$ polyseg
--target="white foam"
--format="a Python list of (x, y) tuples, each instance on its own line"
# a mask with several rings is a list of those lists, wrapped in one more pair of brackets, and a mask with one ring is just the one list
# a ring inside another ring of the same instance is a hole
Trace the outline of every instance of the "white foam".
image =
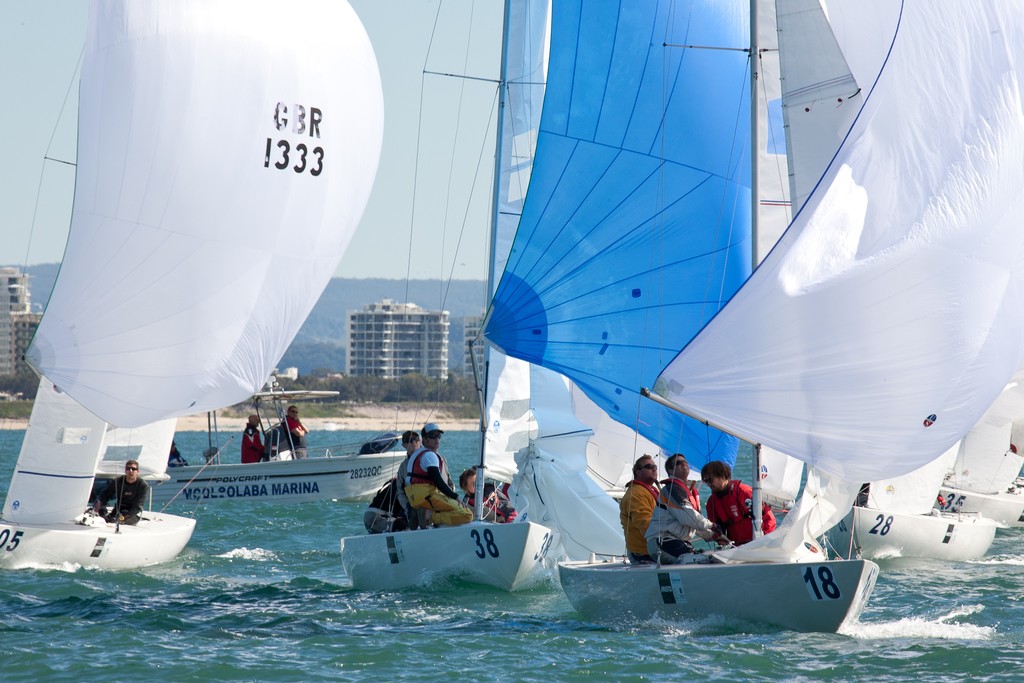
[(259, 548), (250, 549), (243, 547), (232, 550), (216, 557), (231, 559), (241, 559), (263, 561), (276, 560), (277, 556), (271, 551)]
[(952, 640), (989, 640), (996, 634), (996, 628), (955, 622), (956, 619), (978, 613), (984, 609), (984, 605), (966, 605), (956, 607), (947, 613), (930, 619), (916, 617), (884, 622), (856, 622), (845, 625), (840, 629), (840, 633), (863, 640), (899, 639), (918, 638)]

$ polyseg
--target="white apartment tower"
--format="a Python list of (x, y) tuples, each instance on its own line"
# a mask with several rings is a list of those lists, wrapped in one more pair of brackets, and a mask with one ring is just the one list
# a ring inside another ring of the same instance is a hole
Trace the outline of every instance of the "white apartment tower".
[(15, 373), (20, 355), (24, 351), (26, 330), (34, 331), (34, 326), (30, 326), (31, 321), (38, 324), (38, 317), (31, 314), (28, 284), (28, 276), (16, 268), (6, 267), (0, 269), (0, 325), (0, 375), (7, 375)]
[(354, 376), (364, 375), (393, 378), (412, 373), (445, 380), (448, 375), (448, 351), (449, 311), (427, 311), (412, 303), (397, 303), (387, 298), (379, 302), (367, 305), (360, 311), (349, 313), (347, 326), (348, 372)]
[[(464, 359), (461, 365), (462, 376), (468, 379), (473, 379), (473, 363), (469, 356), (469, 342), (477, 338), (480, 333), (483, 320), (483, 316), (464, 316), (463, 341), (462, 355)], [(473, 347), (477, 362), (477, 366), (481, 374), (484, 370), (483, 365), (484, 352), (484, 343), (482, 340)]]

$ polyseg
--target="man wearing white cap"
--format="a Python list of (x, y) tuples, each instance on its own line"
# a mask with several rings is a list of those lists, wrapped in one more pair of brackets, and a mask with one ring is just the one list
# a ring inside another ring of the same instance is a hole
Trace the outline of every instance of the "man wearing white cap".
[(435, 423), (427, 423), (421, 431), (423, 447), (411, 456), (405, 483), (405, 492), (413, 508), (432, 510), (431, 522), (437, 525), (457, 526), (473, 520), (473, 513), (459, 502), (457, 495), (452, 488), (446, 462), (437, 451), (444, 431)]

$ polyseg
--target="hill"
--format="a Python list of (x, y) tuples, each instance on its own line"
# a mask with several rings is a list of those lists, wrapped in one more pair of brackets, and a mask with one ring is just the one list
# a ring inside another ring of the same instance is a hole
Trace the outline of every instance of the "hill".
[[(347, 314), (385, 298), (404, 303), (414, 303), (428, 310), (449, 310), (451, 324), (449, 341), (450, 366), (456, 365), (462, 356), (462, 318), (482, 314), (485, 306), (483, 280), (455, 280), (447, 283), (437, 280), (419, 280), (334, 278), (330, 282), (280, 363), (281, 367), (297, 367), (303, 375), (321, 367), (341, 372), (345, 367), (345, 351), (343, 347)], [(40, 264), (27, 267), (30, 295), (34, 310), (41, 310), (52, 290), (60, 264)]]

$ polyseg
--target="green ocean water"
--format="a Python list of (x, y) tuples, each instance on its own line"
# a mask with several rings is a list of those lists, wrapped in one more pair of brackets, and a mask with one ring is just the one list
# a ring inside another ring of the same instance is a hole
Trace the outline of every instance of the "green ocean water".
[[(455, 581), (409, 591), (375, 593), (352, 590), (339, 559), (339, 537), (361, 533), (363, 504), (323, 502), (294, 506), (231, 501), (214, 506), (175, 506), (171, 511), (197, 517), (197, 531), (177, 561), (132, 572), (105, 572), (67, 567), (2, 572), (0, 587), (0, 680), (5, 681), (390, 681), (809, 681), (823, 680), (862, 681), (1018, 681), (1024, 676), (1024, 530), (1001, 530), (990, 553), (980, 561), (959, 563), (896, 559), (884, 561), (874, 595), (859, 622), (840, 634), (800, 634), (711, 617), (688, 622), (593, 623), (576, 616), (553, 575), (529, 591), (511, 594)], [(477, 458), (478, 433), (449, 431), (442, 446), (456, 472)], [(5, 492), (24, 432), (0, 429), (0, 492)], [(359, 442), (372, 435), (366, 432), (312, 432), (311, 444)], [(188, 459), (208, 445), (205, 433), (180, 433), (177, 442)]]

